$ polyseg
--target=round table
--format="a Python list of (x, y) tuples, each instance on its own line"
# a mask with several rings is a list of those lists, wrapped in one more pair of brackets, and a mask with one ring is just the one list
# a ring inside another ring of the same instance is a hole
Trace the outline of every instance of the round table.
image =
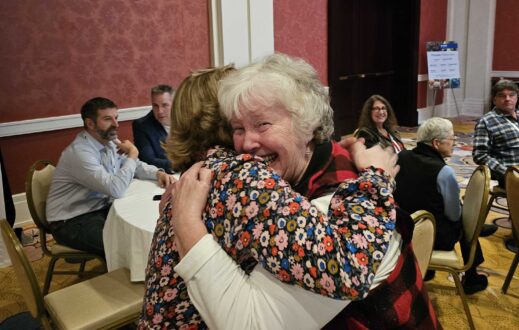
[(149, 252), (157, 220), (159, 216), (159, 200), (153, 200), (153, 196), (162, 194), (165, 190), (158, 186), (156, 181), (140, 180), (134, 179), (123, 198), (114, 200), (106, 220), (103, 232), (103, 238), (108, 272), (123, 267), (127, 267), (130, 271), (132, 281), (144, 281), (145, 273)]

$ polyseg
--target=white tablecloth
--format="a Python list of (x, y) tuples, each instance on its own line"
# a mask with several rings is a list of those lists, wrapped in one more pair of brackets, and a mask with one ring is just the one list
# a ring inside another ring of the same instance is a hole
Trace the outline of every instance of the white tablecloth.
[(160, 201), (153, 201), (153, 196), (164, 193), (164, 189), (159, 187), (156, 181), (140, 180), (134, 179), (124, 197), (119, 199), (114, 200), (106, 221), (103, 232), (103, 239), (108, 271), (111, 271), (124, 266), (130, 270), (132, 281), (144, 281), (148, 255), (156, 224), (159, 214), (158, 206)]

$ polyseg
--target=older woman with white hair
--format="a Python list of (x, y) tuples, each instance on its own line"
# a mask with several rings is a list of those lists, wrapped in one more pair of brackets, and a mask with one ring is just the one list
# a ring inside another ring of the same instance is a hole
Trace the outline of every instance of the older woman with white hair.
[[(392, 156), (378, 148), (368, 150), (358, 142), (353, 148), (354, 163), (360, 171), (358, 178), (349, 153), (330, 139), (333, 129), (332, 113), (326, 92), (313, 69), (303, 61), (276, 54), (260, 62), (231, 73), (221, 80), (219, 91), (220, 105), (230, 122), (235, 150), (245, 155), (212, 164), (213, 152), (205, 165), (216, 173), (213, 178), (197, 165), (184, 174), (174, 192), (172, 200), (173, 207), (170, 213), (176, 244), (183, 259), (174, 269), (182, 278), (174, 277), (167, 280), (172, 286), (169, 291), (156, 286), (161, 293), (151, 296), (143, 308), (151, 313), (146, 318), (160, 320), (166, 314), (172, 325), (234, 329), (255, 328), (321, 328), (338, 314), (351, 319), (351, 312), (340, 313), (350, 300), (369, 297), (368, 290), (376, 286), (391, 287), (404, 272), (410, 271), (410, 278), (416, 270), (413, 254), (400, 247), (408, 245), (408, 240), (392, 230), (388, 216), (394, 219), (393, 203), (387, 174), (397, 172), (391, 164)], [(372, 325), (380, 321), (389, 326), (398, 325), (437, 324), (423, 285), (416, 283), (417, 293), (406, 308), (418, 301), (426, 308), (420, 316), (410, 319), (382, 319), (370, 323), (372, 312), (362, 313), (363, 324)], [(315, 211), (309, 210), (301, 194), (325, 208), (330, 204), (329, 221), (323, 218), (315, 223)], [(299, 194), (276, 193), (264, 191), (281, 178), (289, 182)], [(251, 162), (236, 166), (252, 158), (262, 160), (270, 167), (257, 169)], [(338, 301), (313, 294), (309, 291), (346, 300)], [(386, 305), (384, 298), (375, 296), (368, 305), (378, 301)], [(184, 286), (188, 287), (189, 295), (196, 309), (186, 299)], [(168, 304), (156, 304), (157, 299), (168, 296)], [(209, 195), (208, 204), (200, 222), (208, 189)], [(149, 279), (156, 280), (162, 271), (158, 269)], [(275, 170), (268, 179), (261, 178), (271, 171)], [(281, 282), (299, 285), (307, 291)], [(285, 205), (278, 207), (282, 195)], [(201, 123), (200, 130), (209, 128)], [(233, 174), (229, 168), (238, 168)], [(175, 102), (181, 93), (180, 87)]]
[[(436, 234), (433, 249), (449, 251), (454, 249), (454, 245), (458, 242), (462, 233), (460, 194), (460, 189), (454, 169), (446, 164), (444, 158), (452, 156), (455, 137), (452, 124), (448, 119), (433, 117), (423, 122), (417, 130), (417, 146), (412, 150), (406, 150), (399, 153), (399, 164), (402, 168), (397, 176), (397, 189), (395, 193), (395, 199), (402, 208), (411, 213), (420, 210), (427, 210), (434, 215), (436, 222)], [(479, 242), (478, 244), (473, 265), (465, 274), (464, 289), (467, 294), (471, 294), (486, 288), (488, 284), (487, 277), (477, 274), (476, 269), (484, 260)], [(460, 245), (464, 260), (469, 258), (470, 245), (465, 244), (465, 240), (461, 240)], [(494, 225), (486, 225), (482, 236), (488, 236), (497, 229)], [(424, 280), (431, 280), (434, 276), (434, 271), (428, 271)]]

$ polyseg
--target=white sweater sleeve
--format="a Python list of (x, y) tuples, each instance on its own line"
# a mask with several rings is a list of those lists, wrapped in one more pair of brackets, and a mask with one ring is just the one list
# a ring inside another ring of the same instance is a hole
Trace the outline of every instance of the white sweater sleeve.
[(189, 295), (193, 303), (210, 329), (320, 329), (347, 305), (349, 301), (331, 299), (281, 282), (261, 267), (256, 267), (250, 275), (246, 275), (241, 269), (208, 234), (203, 237), (188, 253), (174, 269), (185, 281)]

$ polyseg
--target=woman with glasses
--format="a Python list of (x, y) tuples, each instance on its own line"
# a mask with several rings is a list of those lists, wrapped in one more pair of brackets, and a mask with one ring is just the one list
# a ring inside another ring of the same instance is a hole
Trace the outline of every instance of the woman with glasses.
[(406, 148), (400, 138), (399, 133), (394, 129), (398, 125), (397, 120), (391, 105), (385, 98), (379, 95), (373, 95), (365, 101), (363, 106), (359, 120), (358, 128), (353, 135), (358, 138), (364, 138), (366, 147), (369, 148), (379, 143), (383, 147), (392, 147), (396, 153), (398, 153)]

